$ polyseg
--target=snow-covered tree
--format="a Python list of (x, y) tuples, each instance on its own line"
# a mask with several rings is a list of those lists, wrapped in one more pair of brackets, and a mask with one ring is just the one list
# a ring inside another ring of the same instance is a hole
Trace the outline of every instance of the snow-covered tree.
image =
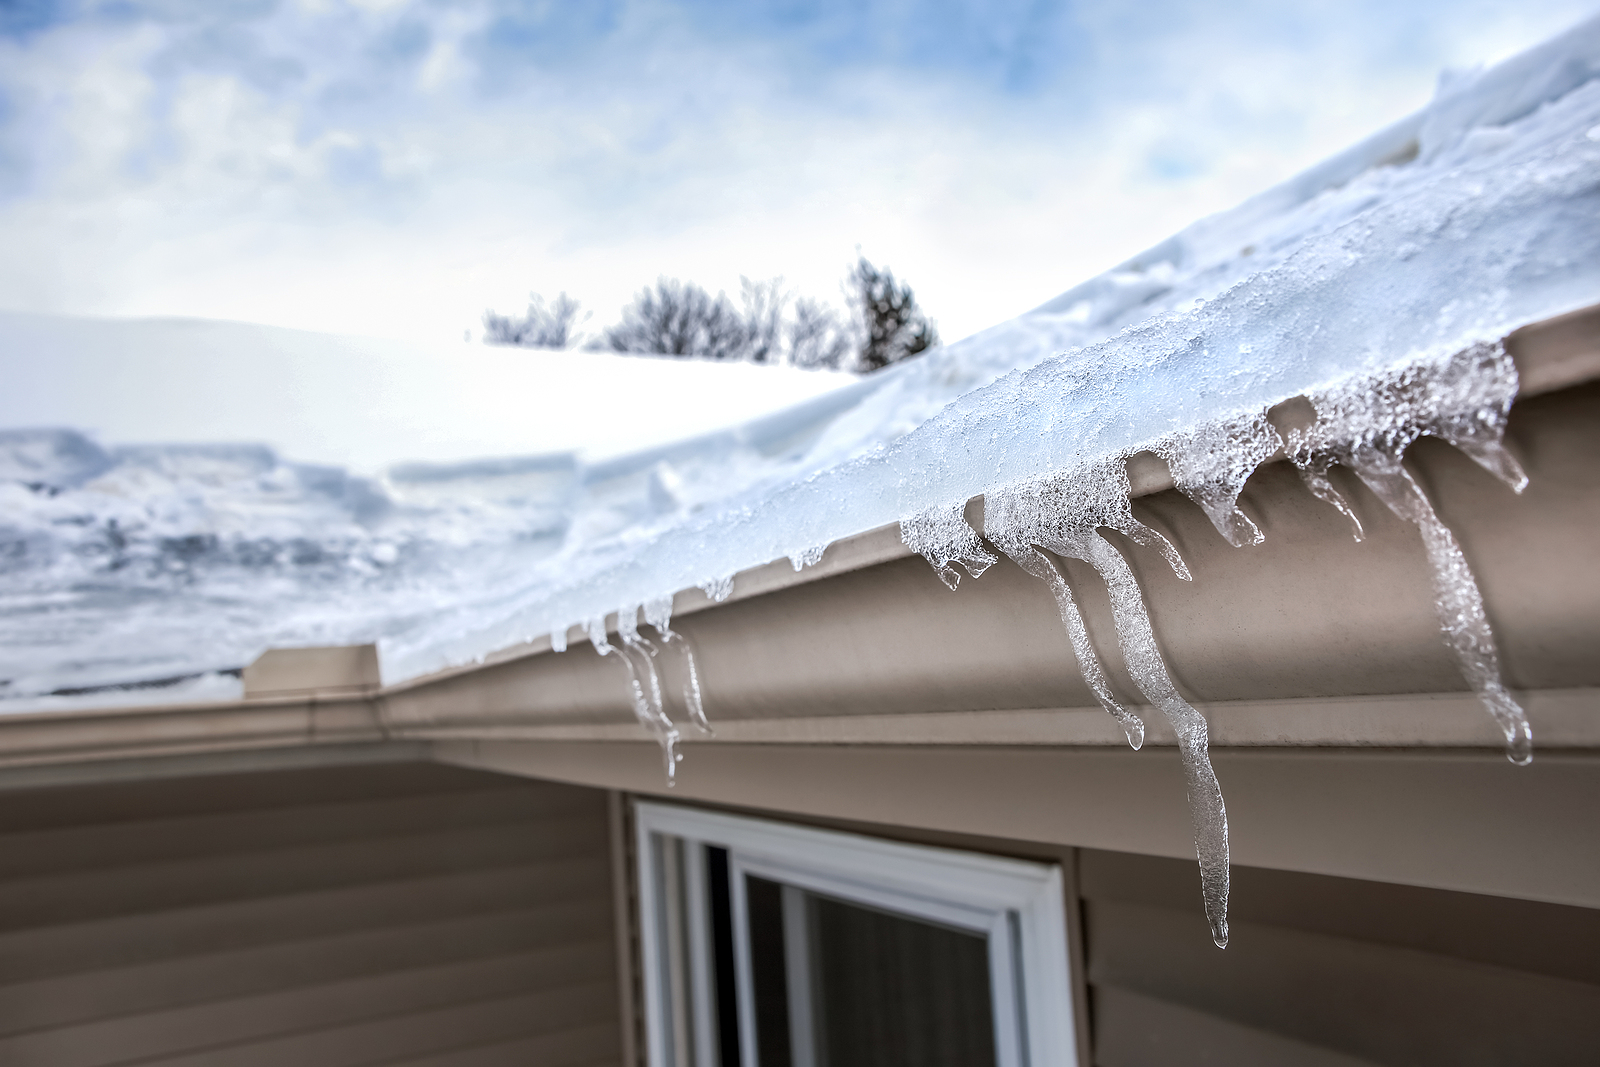
[(576, 346), (583, 338), (575, 329), (581, 304), (563, 292), (548, 306), (540, 293), (531, 294), (526, 316), (520, 319), (497, 315), (491, 310), (484, 313), (484, 340), (485, 344), (564, 349)]
[[(917, 305), (911, 286), (896, 280), (892, 272), (860, 257), (843, 285), (849, 313), (843, 314), (825, 302), (795, 295), (779, 277), (760, 282), (742, 278), (738, 307), (723, 293), (712, 294), (699, 285), (661, 276), (653, 287), (643, 288), (623, 310), (619, 321), (588, 341), (588, 348), (619, 352), (848, 370), (865, 374), (916, 355), (939, 343), (936, 328)], [(580, 305), (563, 292), (552, 305), (533, 293), (525, 318), (515, 319), (484, 313), (485, 343), (537, 347), (575, 347), (582, 339), (575, 329)]]

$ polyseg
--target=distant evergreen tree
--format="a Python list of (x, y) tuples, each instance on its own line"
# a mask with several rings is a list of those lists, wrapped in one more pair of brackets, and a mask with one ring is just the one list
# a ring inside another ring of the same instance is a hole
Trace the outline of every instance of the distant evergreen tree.
[(939, 344), (936, 328), (917, 305), (913, 291), (908, 284), (898, 283), (889, 268), (879, 269), (862, 255), (850, 277), (862, 316), (865, 337), (857, 356), (855, 369), (860, 373), (869, 373), (916, 355)]

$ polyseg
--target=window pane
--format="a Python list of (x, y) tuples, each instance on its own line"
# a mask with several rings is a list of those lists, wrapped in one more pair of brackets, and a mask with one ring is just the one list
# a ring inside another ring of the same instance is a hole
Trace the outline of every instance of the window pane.
[(788, 1018), (788, 1000), (782, 907), (782, 887), (776, 882), (751, 876), (746, 879), (750, 946), (756, 1029), (757, 1057), (761, 1067), (791, 1067), (791, 1051)]
[(705, 850), (708, 873), (707, 882), (715, 989), (719, 1060), (721, 1067), (740, 1067), (734, 939), (730, 893), (728, 851), (723, 848), (708, 846)]
[(813, 1011), (817, 1021), (819, 1060), (829, 1067), (993, 1067), (995, 1052), (987, 944), (985, 937), (820, 897), (812, 897), (810, 912), (813, 953)]

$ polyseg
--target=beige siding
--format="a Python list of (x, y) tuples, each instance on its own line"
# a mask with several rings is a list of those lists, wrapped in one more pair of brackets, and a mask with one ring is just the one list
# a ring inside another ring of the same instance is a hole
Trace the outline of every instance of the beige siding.
[(606, 802), (600, 791), (409, 764), (398, 764), (0, 793), (0, 1062), (11, 1067), (109, 1067), (116, 1064), (377, 1065), (613, 1064), (619, 1061), (618, 992)]
[(1193, 863), (1084, 849), (1079, 864), (1095, 1065), (1102, 1067), (1208, 1064), (1331, 1067), (1342, 1065), (1592, 1064), (1600, 1041), (1600, 911), (1435, 890), (1236, 867), (1230, 903), (1232, 942), (1225, 952), (1209, 944)]

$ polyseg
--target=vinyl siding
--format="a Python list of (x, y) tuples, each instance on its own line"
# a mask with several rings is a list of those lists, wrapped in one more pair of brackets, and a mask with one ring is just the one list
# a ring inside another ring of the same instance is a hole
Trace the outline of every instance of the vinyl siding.
[(1198, 878), (1192, 863), (1085, 849), (1078, 862), (1094, 1053), (1096, 1067), (1153, 1067), (1172, 1064), (1289, 1065), (1430, 1065), (1591, 1064), (1600, 1045), (1600, 911), (1492, 897), (1250, 868), (1235, 868), (1230, 904), (1231, 945), (1223, 952), (1211, 946), (1200, 905)]
[(0, 1062), (13, 1067), (110, 1067), (114, 1065), (460, 1065), (618, 1063), (620, 1056), (610, 862), (605, 795), (599, 791), (421, 765), (398, 764), (0, 793)]

